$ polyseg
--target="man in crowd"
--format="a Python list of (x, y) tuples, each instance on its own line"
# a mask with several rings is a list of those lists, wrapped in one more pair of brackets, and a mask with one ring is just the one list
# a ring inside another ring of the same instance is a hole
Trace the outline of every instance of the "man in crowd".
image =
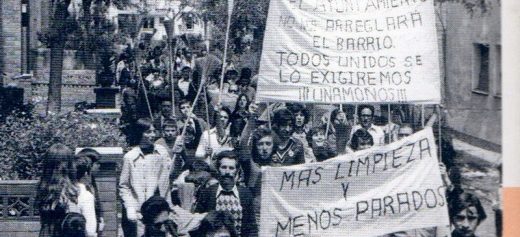
[(169, 236), (173, 237), (180, 236), (188, 236), (189, 232), (197, 229), (206, 214), (190, 213), (188, 211), (184, 210), (178, 206), (171, 206), (162, 196), (156, 194), (145, 201), (141, 207), (140, 211), (143, 217), (142, 221), (145, 225), (144, 229), (145, 229), (143, 237), (164, 237)]
[(225, 211), (230, 213), (233, 219), (235, 228), (239, 235), (239, 236), (248, 237), (257, 236), (257, 226), (254, 208), (253, 207), (253, 198), (248, 188), (236, 185), (239, 167), (238, 157), (234, 151), (224, 151), (216, 155), (217, 164), (219, 179), (219, 184), (211, 186), (202, 192), (198, 201), (195, 211), (199, 213), (202, 213), (214, 210), (219, 211)]
[(476, 237), (475, 231), (480, 224), (487, 216), (483, 207), (478, 197), (470, 193), (464, 192), (454, 195), (450, 195), (449, 200), (449, 208), (451, 223), (454, 228), (451, 237)]
[(273, 162), (282, 166), (290, 165), (301, 164), (305, 163), (304, 149), (302, 143), (298, 140), (292, 137), (293, 134), (295, 121), (294, 120), (294, 115), (289, 110), (285, 108), (281, 108), (274, 113), (272, 124), (273, 129), (277, 135), (280, 140), (279, 145), (276, 152), (273, 156)]
[(384, 132), (382, 128), (373, 124), (374, 112), (375, 110), (373, 106), (369, 105), (360, 105), (357, 112), (360, 120), (360, 124), (355, 125), (351, 131), (350, 139), (349, 143), (353, 142), (352, 141), (352, 137), (356, 131), (363, 128), (372, 136), (373, 142), (375, 146), (379, 146), (384, 145), (384, 140), (385, 136)]
[(167, 150), (164, 146), (153, 144), (157, 135), (150, 120), (144, 119), (140, 119), (137, 123), (141, 133), (139, 145), (135, 147), (124, 155), (122, 169), (119, 182), (119, 193), (124, 206), (122, 225), (126, 237), (136, 237), (144, 235), (144, 227), (141, 221), (140, 207), (147, 199), (154, 195), (157, 190), (161, 196), (169, 199), (169, 177), (172, 166), (172, 162)]

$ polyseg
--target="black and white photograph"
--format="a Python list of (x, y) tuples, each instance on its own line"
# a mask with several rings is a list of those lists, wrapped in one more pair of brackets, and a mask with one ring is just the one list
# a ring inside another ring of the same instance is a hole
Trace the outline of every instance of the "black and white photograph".
[[(520, 189), (503, 188), (503, 131), (518, 131), (516, 127), (503, 126), (502, 101), (512, 88), (503, 87), (503, 10), (509, 10), (501, 0), (0, 0), (0, 236), (7, 237), (348, 237), (513, 237), (520, 229), (509, 227), (520, 220)], [(516, 209), (515, 215), (503, 215), (506, 205)]]

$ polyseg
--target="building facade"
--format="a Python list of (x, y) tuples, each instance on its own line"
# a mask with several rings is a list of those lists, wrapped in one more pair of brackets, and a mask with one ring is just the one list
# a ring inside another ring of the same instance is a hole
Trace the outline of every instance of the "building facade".
[(445, 48), (445, 70), (446, 76), (444, 82), (444, 105), (447, 113), (445, 121), (454, 135), (483, 148), (499, 152), (501, 148), (501, 41), (500, 5), (498, 1), (488, 1), (491, 7), (484, 12), (478, 10), (471, 13), (460, 3), (443, 3), (439, 9), (446, 40), (445, 44), (441, 47)]

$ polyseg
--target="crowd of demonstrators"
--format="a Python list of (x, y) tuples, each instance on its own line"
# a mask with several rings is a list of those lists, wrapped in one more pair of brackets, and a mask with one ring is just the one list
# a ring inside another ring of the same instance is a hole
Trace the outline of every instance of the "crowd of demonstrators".
[[(125, 237), (155, 236), (258, 236), (258, 226), (261, 198), (261, 167), (266, 166), (285, 166), (324, 161), (337, 156), (391, 143), (412, 135), (419, 127), (410, 121), (403, 106), (388, 106), (388, 116), (376, 114), (376, 107), (372, 105), (336, 105), (321, 109), (317, 106), (294, 103), (259, 104), (255, 102), (256, 84), (256, 69), (229, 61), (225, 66), (215, 52), (204, 49), (199, 52), (186, 48), (176, 50), (170, 65), (165, 44), (150, 48), (141, 43), (138, 54), (126, 49), (117, 65), (117, 80), (122, 89), (122, 106), (121, 129), (131, 147), (124, 156), (122, 169), (119, 179), (119, 195), (123, 203), (122, 226)], [(44, 163), (44, 172), (51, 175), (43, 176), (38, 187), (37, 204), (42, 217), (42, 236), (62, 236), (67, 226), (82, 225), (86, 236), (99, 236), (103, 228), (103, 220), (93, 176), (99, 154), (89, 148), (75, 155), (66, 146), (57, 144), (49, 150)], [(453, 236), (473, 236), (475, 228), (486, 216), (477, 198), (462, 190), (453, 149), (446, 138), (437, 139), (442, 152), (441, 174), (448, 191)], [(385, 236), (440, 236), (447, 228), (434, 227), (389, 234)]]

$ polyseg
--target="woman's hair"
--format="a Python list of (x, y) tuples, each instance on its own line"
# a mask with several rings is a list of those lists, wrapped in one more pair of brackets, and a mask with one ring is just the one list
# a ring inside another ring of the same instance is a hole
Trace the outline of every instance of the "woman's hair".
[[(327, 125), (326, 124), (322, 124), (324, 125), (313, 127), (306, 135), (306, 139), (308, 143), (309, 147), (312, 147), (312, 137), (316, 134), (320, 132), (321, 132), (324, 134), (326, 134)], [(328, 135), (329, 137), (332, 133), (330, 128), (329, 131)], [(329, 138), (327, 137), (324, 139), (326, 140)]]
[(275, 132), (268, 128), (260, 128), (256, 130), (255, 130), (252, 136), (252, 150), (251, 152), (252, 158), (255, 163), (260, 164), (266, 162), (261, 160), (260, 161), (257, 147), (258, 143), (262, 138), (267, 137), (269, 136), (273, 138), (273, 149), (272, 154), (276, 153), (277, 148), (279, 142), (278, 137)]
[(295, 104), (290, 104), (286, 107), (295, 115), (299, 112), (301, 112), (304, 117), (304, 124), (306, 124), (309, 122), (310, 118), (309, 110), (306, 108), (304, 104), (298, 103), (293, 103)]
[(72, 213), (68, 213), (62, 222), (62, 236), (65, 237), (85, 237), (86, 235), (86, 221), (85, 217), (81, 214), (80, 213), (70, 212)]
[(43, 162), (43, 171), (37, 190), (36, 205), (40, 210), (53, 211), (58, 207), (63, 207), (67, 201), (77, 202), (78, 192), (73, 184), (73, 180), (75, 180), (75, 173), (72, 162), (74, 157), (73, 151), (67, 146), (58, 143), (51, 146), (44, 157)]
[(89, 157), (85, 156), (76, 156), (75, 160), (74, 161), (74, 167), (76, 172), (76, 176), (75, 177), (77, 181), (85, 176), (90, 174), (92, 166), (92, 161)]
[(359, 141), (367, 141), (371, 144), (369, 145), (374, 145), (373, 137), (364, 129), (359, 129), (355, 131), (351, 139), (351, 148), (354, 150), (358, 150), (359, 148)]
[(227, 126), (230, 122), (231, 124), (231, 117), (232, 113), (228, 106), (222, 106), (217, 112), (217, 116), (214, 116), (213, 123), (212, 125), (215, 126), (217, 125), (217, 121), (220, 115), (219, 116), (220, 111), (223, 111), (227, 113), (228, 117), (228, 124), (225, 125)]
[(221, 229), (225, 229), (229, 232), (231, 237), (238, 237), (237, 231), (235, 227), (233, 219), (230, 213), (223, 211), (210, 211), (204, 218), (201, 222), (199, 228), (201, 232), (202, 236), (206, 236), (208, 234), (214, 233)]
[(237, 113), (239, 110), (239, 106), (241, 98), (244, 97), (246, 98), (247, 102), (245, 106), (246, 111), (247, 110), (251, 102), (246, 94), (242, 93), (240, 93), (237, 98), (234, 109), (233, 114)]

